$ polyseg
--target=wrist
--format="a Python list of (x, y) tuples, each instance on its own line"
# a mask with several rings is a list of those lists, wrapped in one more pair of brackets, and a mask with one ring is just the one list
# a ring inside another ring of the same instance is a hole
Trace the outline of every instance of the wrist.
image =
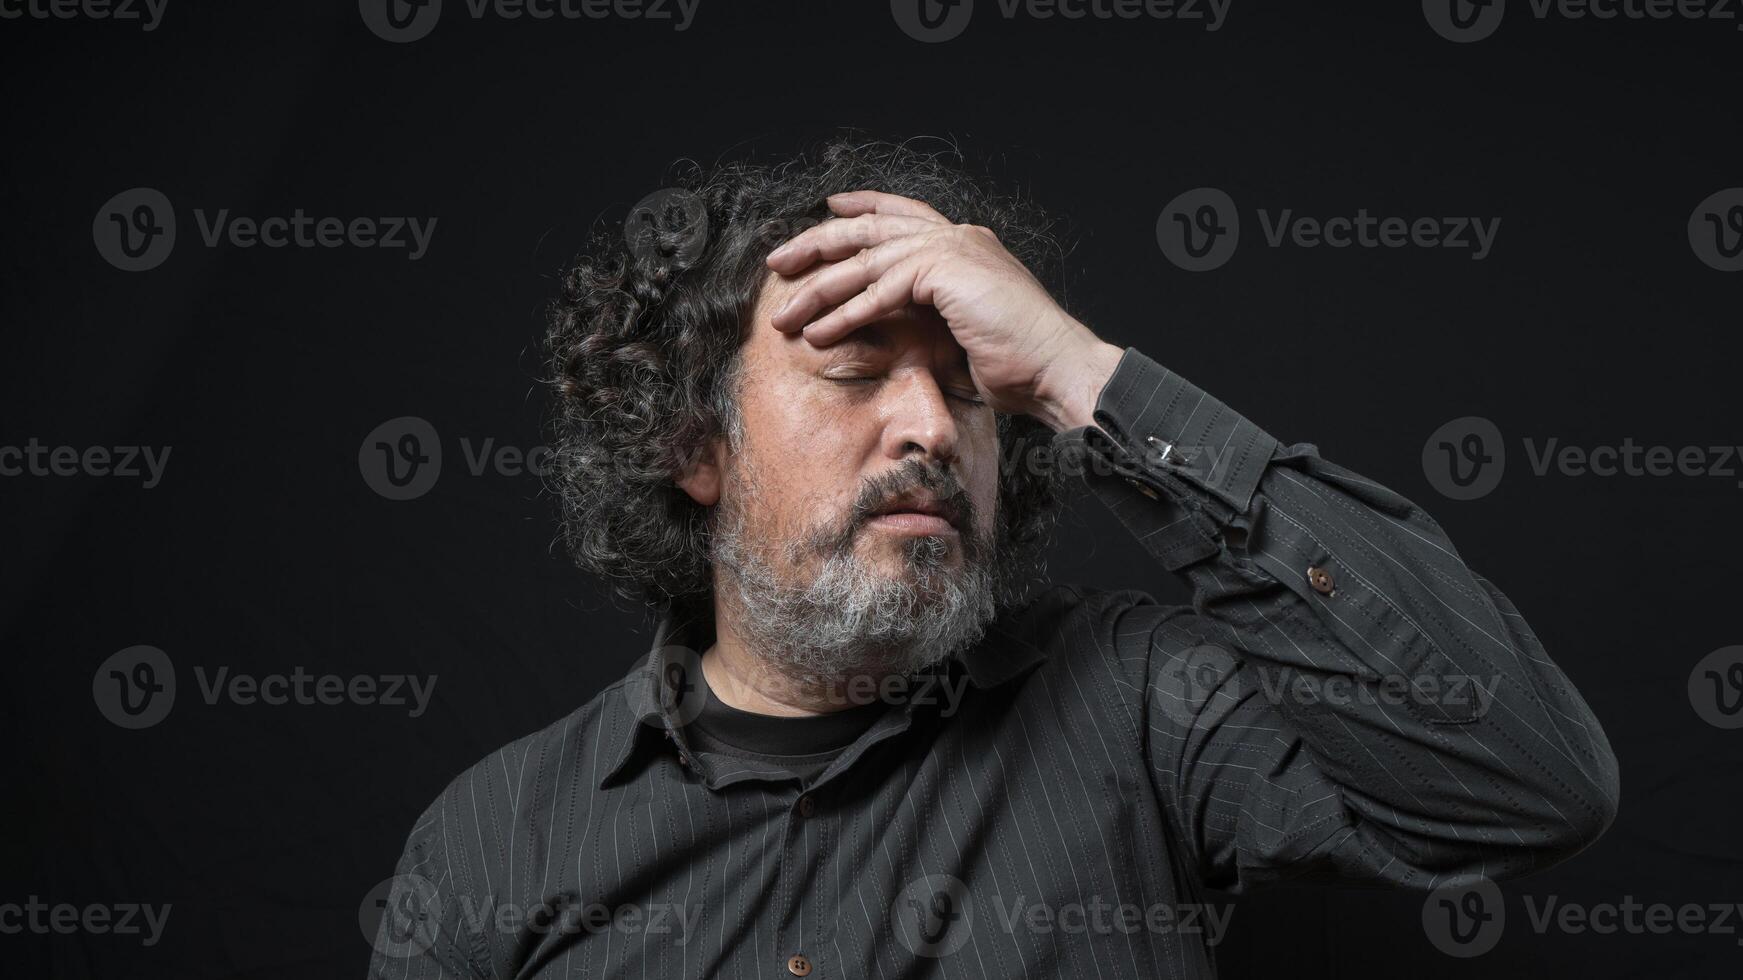
[(1031, 414), (1056, 432), (1094, 424), (1093, 416), (1101, 392), (1124, 356), (1124, 350), (1099, 339), (1086, 327), (1074, 321), (1074, 325), (1081, 333), (1064, 354), (1050, 360), (1036, 386), (1035, 407)]

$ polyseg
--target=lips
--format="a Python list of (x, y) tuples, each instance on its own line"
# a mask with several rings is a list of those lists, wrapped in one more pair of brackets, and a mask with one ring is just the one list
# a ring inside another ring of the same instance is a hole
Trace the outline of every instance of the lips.
[(954, 528), (960, 524), (960, 510), (950, 503), (928, 495), (905, 494), (872, 510), (872, 517), (881, 517), (908, 514), (915, 514), (938, 518), (948, 522)]

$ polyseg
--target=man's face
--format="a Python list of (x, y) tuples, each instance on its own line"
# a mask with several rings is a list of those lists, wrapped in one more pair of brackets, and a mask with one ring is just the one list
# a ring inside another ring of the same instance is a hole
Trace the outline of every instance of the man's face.
[[(744, 599), (745, 619), (816, 619), (764, 638), (763, 646), (796, 644), (839, 648), (833, 659), (814, 654), (811, 669), (869, 667), (878, 659), (893, 667), (918, 667), (950, 651), (906, 648), (956, 643), (976, 634), (990, 613), (990, 581), (998, 488), (996, 420), (975, 390), (965, 353), (934, 310), (913, 306), (878, 320), (825, 349), (771, 327), (768, 320), (798, 282), (771, 275), (757, 306), (743, 352), (739, 401), (744, 439), (723, 461), (717, 559)], [(877, 605), (895, 609), (880, 620)]]

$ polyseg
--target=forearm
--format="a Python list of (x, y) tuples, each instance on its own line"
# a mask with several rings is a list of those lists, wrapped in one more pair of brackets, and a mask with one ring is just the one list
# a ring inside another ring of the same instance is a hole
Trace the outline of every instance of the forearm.
[(1404, 498), (1320, 458), (1312, 445), (1286, 447), (1206, 393), (1132, 350), (1098, 396), (1094, 429), (1073, 434), (1119, 471), (1089, 479), (1152, 555), (1190, 580), (1199, 616), (1220, 626), (1233, 656), (1332, 785), (1371, 846), (1392, 847), (1393, 857), (1439, 867), (1479, 866), (1503, 874), (1494, 859), (1518, 871), (1568, 852), (1595, 837), (1613, 816), (1617, 788), (1614, 758), (1595, 718), (1504, 597), (1468, 569), (1436, 523)]

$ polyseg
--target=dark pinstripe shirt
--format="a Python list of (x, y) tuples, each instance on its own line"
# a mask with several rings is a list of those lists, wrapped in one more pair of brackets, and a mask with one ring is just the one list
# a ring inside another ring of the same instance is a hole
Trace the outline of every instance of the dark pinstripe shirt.
[(1504, 595), (1466, 566), (1436, 523), (1408, 500), (1320, 457), (1311, 444), (1285, 446), (1187, 381), (1130, 349), (1099, 398), (1095, 426), (1059, 434), (1055, 445), (1165, 570), (1185, 576), (1195, 591), (1191, 607), (1159, 605), (1141, 591), (1097, 592), (1057, 586), (997, 620), (984, 641), (929, 673), (804, 789), (788, 774), (693, 748), (685, 733), (683, 670), (694, 625), (668, 616), (645, 663), (571, 715), (494, 753), (460, 775), (414, 823), (371, 964), (373, 977), (408, 980), (442, 977), (1094, 977), (1209, 977), (1227, 908), (1206, 907), (1206, 886), (1236, 892), (1287, 876), (1341, 876), (1429, 889), (1459, 876), (1508, 877), (1546, 866), (1592, 842), (1612, 820), (1619, 790), (1615, 759), (1595, 718)]

